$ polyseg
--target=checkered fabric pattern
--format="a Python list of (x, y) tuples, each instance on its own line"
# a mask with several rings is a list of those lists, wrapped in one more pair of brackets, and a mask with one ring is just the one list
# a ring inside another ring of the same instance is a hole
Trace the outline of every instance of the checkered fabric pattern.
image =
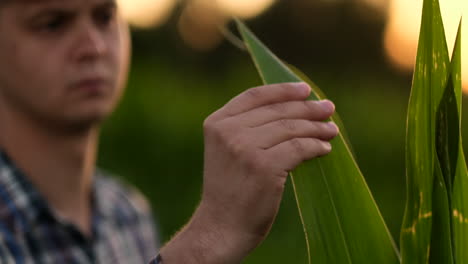
[(138, 192), (101, 172), (96, 173), (93, 186), (93, 203), (92, 236), (85, 236), (72, 224), (66, 221), (53, 212), (41, 195), (28, 180), (13, 164), (5, 154), (0, 151), (0, 263), (28, 264), (33, 263), (56, 264), (72, 263), (81, 264), (89, 263), (136, 264), (149, 263), (157, 253), (158, 245), (156, 239), (153, 219), (148, 204)]

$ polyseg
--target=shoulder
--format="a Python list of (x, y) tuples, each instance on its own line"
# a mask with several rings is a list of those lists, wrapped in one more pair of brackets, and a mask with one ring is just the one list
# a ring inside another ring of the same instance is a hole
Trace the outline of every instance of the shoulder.
[(101, 208), (106, 211), (110, 211), (113, 213), (124, 213), (128, 210), (127, 214), (133, 214), (136, 216), (147, 216), (151, 215), (151, 207), (146, 197), (136, 188), (121, 178), (119, 178), (103, 170), (99, 170), (96, 175), (95, 182), (95, 189), (97, 202), (101, 204)]
[(114, 239), (122, 241), (129, 241), (126, 245), (134, 245), (145, 259), (150, 259), (159, 247), (159, 233), (156, 227), (150, 204), (143, 194), (137, 189), (122, 179), (101, 170), (95, 174), (94, 190), (95, 204), (97, 211), (101, 216), (101, 223), (103, 223), (112, 230)]
[(153, 215), (150, 204), (144, 195), (136, 188), (123, 180), (101, 170), (97, 172), (95, 179), (95, 200), (98, 211), (107, 221), (111, 222), (114, 227), (121, 232), (126, 233), (130, 233), (134, 236), (137, 236), (137, 241), (145, 241), (146, 248), (151, 250), (147, 252), (153, 253), (155, 248), (159, 248), (159, 235)]

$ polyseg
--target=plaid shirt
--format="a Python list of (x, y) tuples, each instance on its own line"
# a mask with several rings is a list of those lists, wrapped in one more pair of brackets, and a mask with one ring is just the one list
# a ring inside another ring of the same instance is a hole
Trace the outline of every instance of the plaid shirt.
[[(75, 226), (56, 215), (47, 204), (45, 200), (28, 180), (13, 164), (4, 153), (0, 152), (0, 263), (15, 263), (19, 264), (28, 263), (60, 264), (69, 263), (111, 263), (134, 264), (147, 263), (154, 257), (158, 247), (155, 238), (154, 223), (147, 203), (138, 192), (123, 185), (99, 172), (95, 175), (93, 187), (93, 207), (92, 236), (86, 237)], [(155, 259), (150, 263), (158, 263)]]

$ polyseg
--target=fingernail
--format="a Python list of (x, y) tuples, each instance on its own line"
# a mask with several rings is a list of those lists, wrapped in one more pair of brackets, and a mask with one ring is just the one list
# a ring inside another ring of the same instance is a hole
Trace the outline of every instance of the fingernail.
[(296, 86), (300, 91), (302, 93), (307, 96), (309, 95), (311, 91), (311, 87), (306, 83), (305, 82), (301, 82), (296, 84), (298, 85)]
[(339, 127), (332, 121), (330, 122), (329, 123), (328, 121), (327, 126), (334, 131), (339, 132)]
[(331, 151), (332, 147), (331, 143), (329, 142), (324, 141), (323, 143), (322, 141), (324, 149), (328, 151)]
[(335, 108), (335, 106), (331, 101), (327, 100), (320, 100), (322, 101), (318, 101), (318, 104), (325, 110), (330, 113), (334, 112)]

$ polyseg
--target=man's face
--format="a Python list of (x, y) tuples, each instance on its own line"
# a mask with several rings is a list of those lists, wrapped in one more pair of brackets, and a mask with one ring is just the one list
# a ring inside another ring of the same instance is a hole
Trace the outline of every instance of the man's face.
[(0, 104), (12, 111), (19, 111), (39, 121), (70, 128), (97, 124), (112, 111), (121, 94), (127, 74), (128, 54), (128, 35), (125, 26), (117, 19), (115, 2), (111, 0), (11, 0), (0, 8)]

